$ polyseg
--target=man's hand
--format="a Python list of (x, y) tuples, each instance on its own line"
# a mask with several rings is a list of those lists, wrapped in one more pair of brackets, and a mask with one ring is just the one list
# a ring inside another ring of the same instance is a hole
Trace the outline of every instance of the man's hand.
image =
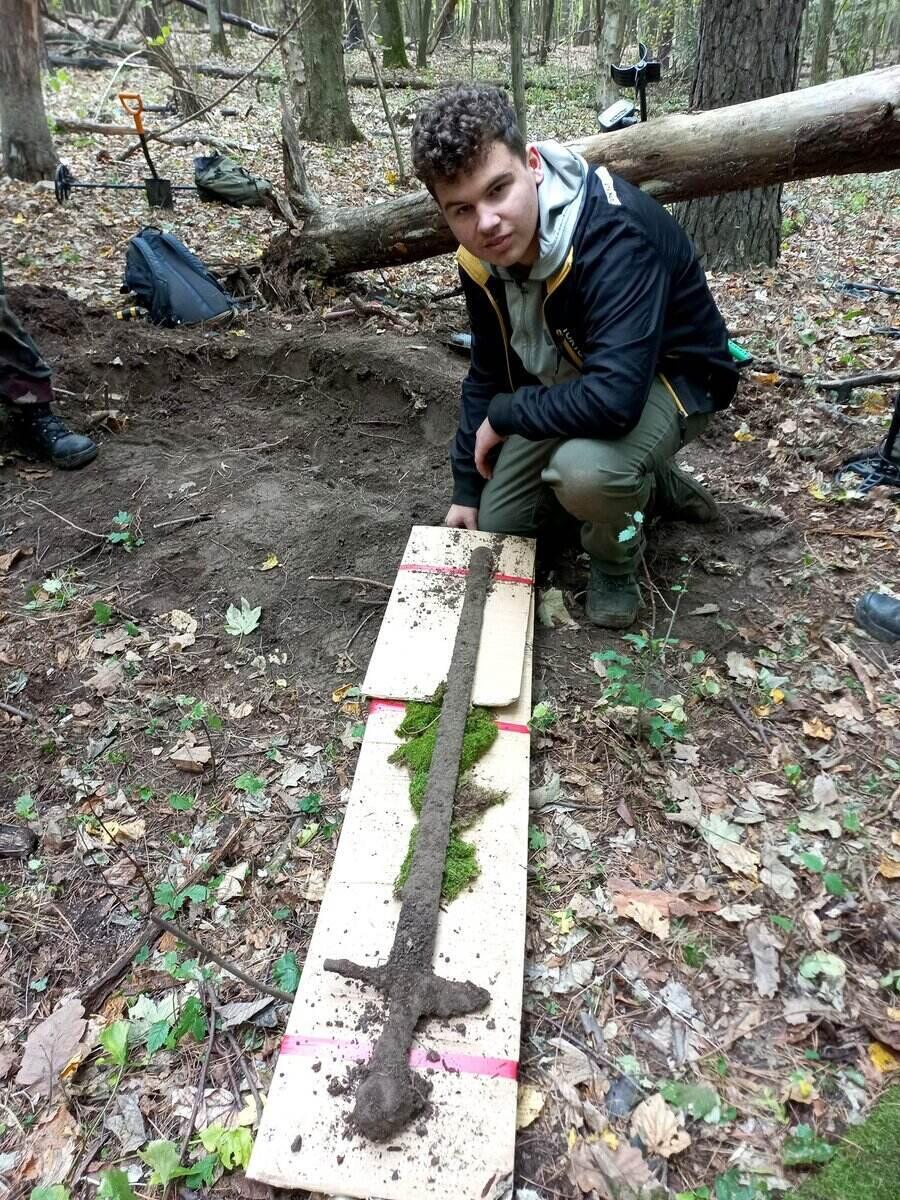
[(506, 440), (506, 437), (497, 434), (486, 417), (476, 433), (474, 456), (475, 465), (478, 472), (484, 479), (491, 480), (494, 470), (488, 460), (491, 451)]
[(477, 532), (478, 524), (478, 508), (453, 504), (446, 515), (444, 523), (448, 528), (463, 528)]

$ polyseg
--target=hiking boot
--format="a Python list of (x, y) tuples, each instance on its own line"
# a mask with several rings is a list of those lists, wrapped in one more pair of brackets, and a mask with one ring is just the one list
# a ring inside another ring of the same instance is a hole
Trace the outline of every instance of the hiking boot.
[(640, 591), (634, 574), (609, 575), (598, 562), (592, 560), (585, 602), (586, 615), (593, 624), (607, 628), (626, 628), (633, 624), (640, 608)]
[(718, 517), (717, 505), (709, 491), (692, 476), (671, 461), (658, 469), (655, 475), (654, 511), (665, 520), (681, 520), (696, 523), (709, 523)]
[(62, 469), (77, 469), (92, 461), (98, 453), (98, 447), (90, 437), (71, 431), (62, 419), (53, 412), (49, 404), (40, 404), (19, 407), (17, 414), (23, 445), (38, 457), (48, 460), (54, 465)]
[(900, 599), (883, 593), (867, 592), (858, 600), (855, 609), (855, 619), (857, 624), (874, 638), (886, 642), (900, 641)]

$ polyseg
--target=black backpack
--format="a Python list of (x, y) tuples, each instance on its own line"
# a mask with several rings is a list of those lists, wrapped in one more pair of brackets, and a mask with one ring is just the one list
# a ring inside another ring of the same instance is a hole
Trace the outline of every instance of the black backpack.
[(221, 318), (235, 311), (236, 303), (224, 290), (205, 264), (176, 237), (153, 226), (143, 228), (139, 234), (131, 238), (127, 248), (123, 292), (133, 292), (140, 306), (146, 310), (151, 323), (167, 326), (188, 325)]

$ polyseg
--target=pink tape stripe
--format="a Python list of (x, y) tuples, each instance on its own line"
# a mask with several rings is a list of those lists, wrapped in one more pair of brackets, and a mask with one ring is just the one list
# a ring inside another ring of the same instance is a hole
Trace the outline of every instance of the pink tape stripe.
[[(518, 1063), (512, 1060), (478, 1056), (452, 1051), (430, 1052), (418, 1047), (409, 1051), (409, 1065), (420, 1069), (481, 1075), (497, 1078), (517, 1079)], [(281, 1041), (280, 1054), (313, 1057), (326, 1049), (333, 1057), (360, 1062), (368, 1061), (373, 1049), (371, 1042), (314, 1036), (294, 1035), (285, 1035)]]
[[(398, 570), (407, 572), (447, 574), (461, 576), (467, 576), (469, 572), (467, 568), (443, 565), (437, 565), (411, 563), (399, 565)], [(492, 578), (498, 581), (532, 586), (534, 582), (533, 578), (506, 574), (497, 572), (493, 574)]]
[[(406, 702), (393, 699), (371, 698), (369, 702), (369, 714), (385, 709), (406, 710)], [(522, 724), (497, 720), (495, 723), (498, 730), (523, 734), (530, 736), (530, 729), (526, 724)]]

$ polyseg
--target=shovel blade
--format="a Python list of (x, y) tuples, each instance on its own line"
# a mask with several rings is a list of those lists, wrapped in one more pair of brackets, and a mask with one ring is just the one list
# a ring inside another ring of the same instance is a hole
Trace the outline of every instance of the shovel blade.
[(144, 179), (144, 184), (148, 203), (151, 208), (164, 208), (169, 209), (174, 208), (174, 201), (171, 180), (155, 177)]

